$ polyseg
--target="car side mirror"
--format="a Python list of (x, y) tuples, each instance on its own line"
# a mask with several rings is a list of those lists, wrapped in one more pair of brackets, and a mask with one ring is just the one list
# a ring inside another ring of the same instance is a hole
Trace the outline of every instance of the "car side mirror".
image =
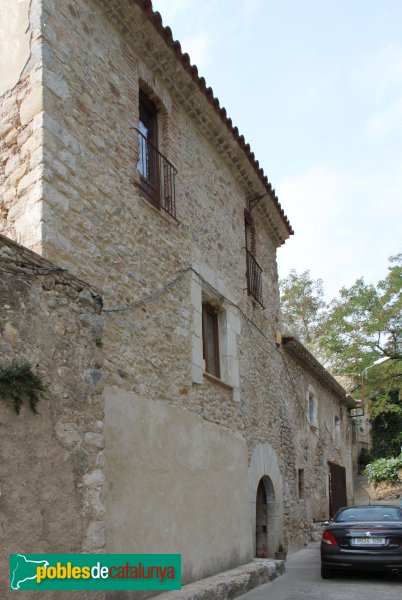
[(322, 521), (321, 524), (322, 527), (326, 527), (330, 525), (330, 520), (324, 520), (326, 521)]

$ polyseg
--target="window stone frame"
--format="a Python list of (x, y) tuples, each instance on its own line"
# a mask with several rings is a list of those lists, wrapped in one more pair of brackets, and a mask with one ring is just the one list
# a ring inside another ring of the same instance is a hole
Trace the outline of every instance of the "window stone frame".
[[(192, 329), (192, 380), (194, 384), (203, 384), (205, 375), (233, 389), (233, 397), (234, 401), (240, 401), (240, 383), (238, 349), (238, 340), (240, 333), (240, 321), (237, 309), (227, 297), (223, 286), (219, 286), (219, 277), (205, 277), (201, 272), (202, 278), (192, 271), (191, 278), (191, 303), (193, 308)], [(217, 309), (219, 336), (219, 347), (220, 377), (216, 378), (206, 373), (203, 355), (202, 314), (202, 303), (209, 303), (215, 305)], [(200, 272), (200, 267), (194, 271)], [(216, 295), (211, 289), (216, 289)]]

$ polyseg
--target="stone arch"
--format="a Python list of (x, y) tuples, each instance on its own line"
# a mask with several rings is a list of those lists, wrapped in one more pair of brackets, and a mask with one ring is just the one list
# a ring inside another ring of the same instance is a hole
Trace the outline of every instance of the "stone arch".
[[(257, 495), (258, 489), (260, 499), (264, 490), (266, 499), (266, 550), (268, 556), (273, 556), (283, 538), (283, 485), (277, 453), (269, 444), (259, 444), (254, 449), (251, 457), (249, 469), (249, 488), (250, 512), (252, 528), (254, 556), (257, 551)], [(263, 546), (261, 531), (259, 529), (259, 543)]]

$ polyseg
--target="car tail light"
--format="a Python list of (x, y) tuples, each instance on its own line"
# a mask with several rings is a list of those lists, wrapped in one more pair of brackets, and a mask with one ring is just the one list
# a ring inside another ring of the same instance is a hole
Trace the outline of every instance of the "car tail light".
[(325, 531), (322, 538), (322, 542), (327, 544), (330, 545), (338, 546), (339, 545), (337, 541), (329, 531)]

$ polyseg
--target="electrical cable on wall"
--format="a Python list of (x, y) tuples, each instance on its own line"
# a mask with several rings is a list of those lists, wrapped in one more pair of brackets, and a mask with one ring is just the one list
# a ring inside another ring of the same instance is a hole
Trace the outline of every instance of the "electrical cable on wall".
[[(192, 267), (187, 267), (178, 272), (174, 278), (157, 291), (133, 302), (111, 308), (104, 308), (102, 312), (107, 315), (130, 310), (148, 303), (159, 298), (169, 289), (170, 289), (183, 278), (186, 273), (193, 272), (212, 293), (217, 297), (238, 310), (247, 325), (249, 331), (255, 342), (264, 353), (270, 354), (267, 349), (260, 343), (254, 335), (251, 326), (262, 336), (267, 344), (278, 353), (278, 349), (275, 343), (273, 343), (256, 323), (235, 303), (226, 297), (215, 288), (197, 271)], [(61, 268), (47, 269), (43, 267), (34, 267), (20, 263), (18, 266), (25, 269), (29, 268), (31, 272), (23, 271), (16, 271), (5, 269), (0, 267), (0, 271), (6, 273), (14, 275), (37, 276), (49, 275), (55, 273), (65, 272), (68, 270)], [(298, 397), (299, 395), (296, 389), (283, 352), (279, 352), (284, 364), (287, 376), (293, 389), (296, 401), (306, 422), (310, 425), (307, 413)], [(319, 441), (323, 441), (322, 437), (314, 431), (312, 431)]]
[[(133, 302), (111, 308), (104, 308), (102, 313), (108, 315), (115, 313), (131, 310), (135, 308), (146, 304), (161, 297), (165, 292), (175, 286), (184, 276), (187, 272), (193, 272), (212, 293), (218, 298), (237, 309), (244, 320), (254, 341), (264, 353), (269, 354), (268, 349), (259, 342), (253, 333), (251, 326), (263, 337), (265, 341), (275, 352), (275, 354), (279, 353), (283, 361), (288, 379), (292, 387), (296, 401), (306, 422), (310, 425), (307, 412), (304, 408), (292, 378), (285, 356), (254, 321), (235, 303), (226, 297), (215, 288), (197, 271), (192, 267), (188, 267), (179, 271), (174, 278), (157, 291)], [(43, 267), (31, 267), (21, 262), (18, 266), (25, 269), (30, 268), (31, 272), (23, 271), (14, 271), (6, 269), (0, 267), (0, 271), (14, 275), (36, 276), (49, 275), (55, 273), (66, 272), (66, 269), (61, 268), (47, 269)], [(322, 442), (323, 438), (312, 429), (312, 433)]]
[[(161, 297), (166, 291), (174, 286), (187, 272), (193, 272), (214, 295), (227, 303), (237, 309), (242, 316), (248, 327), (251, 335), (258, 346), (267, 354), (269, 354), (268, 349), (261, 345), (252, 332), (251, 326), (263, 337), (265, 341), (271, 348), (275, 350), (275, 355), (279, 352), (284, 364), (287, 376), (293, 389), (296, 401), (306, 422), (310, 425), (307, 413), (303, 406), (302, 402), (300, 401), (298, 392), (295, 386), (284, 355), (283, 353), (279, 351), (275, 343), (273, 343), (255, 322), (247, 316), (245, 312), (235, 303), (226, 297), (213, 286), (197, 271), (192, 267), (188, 267), (178, 272), (175, 277), (156, 292), (148, 295), (134, 302), (110, 308), (103, 309), (103, 313), (110, 314), (129, 310), (148, 303)], [(322, 437), (313, 430), (312, 432), (318, 439), (321, 443), (323, 441)]]

